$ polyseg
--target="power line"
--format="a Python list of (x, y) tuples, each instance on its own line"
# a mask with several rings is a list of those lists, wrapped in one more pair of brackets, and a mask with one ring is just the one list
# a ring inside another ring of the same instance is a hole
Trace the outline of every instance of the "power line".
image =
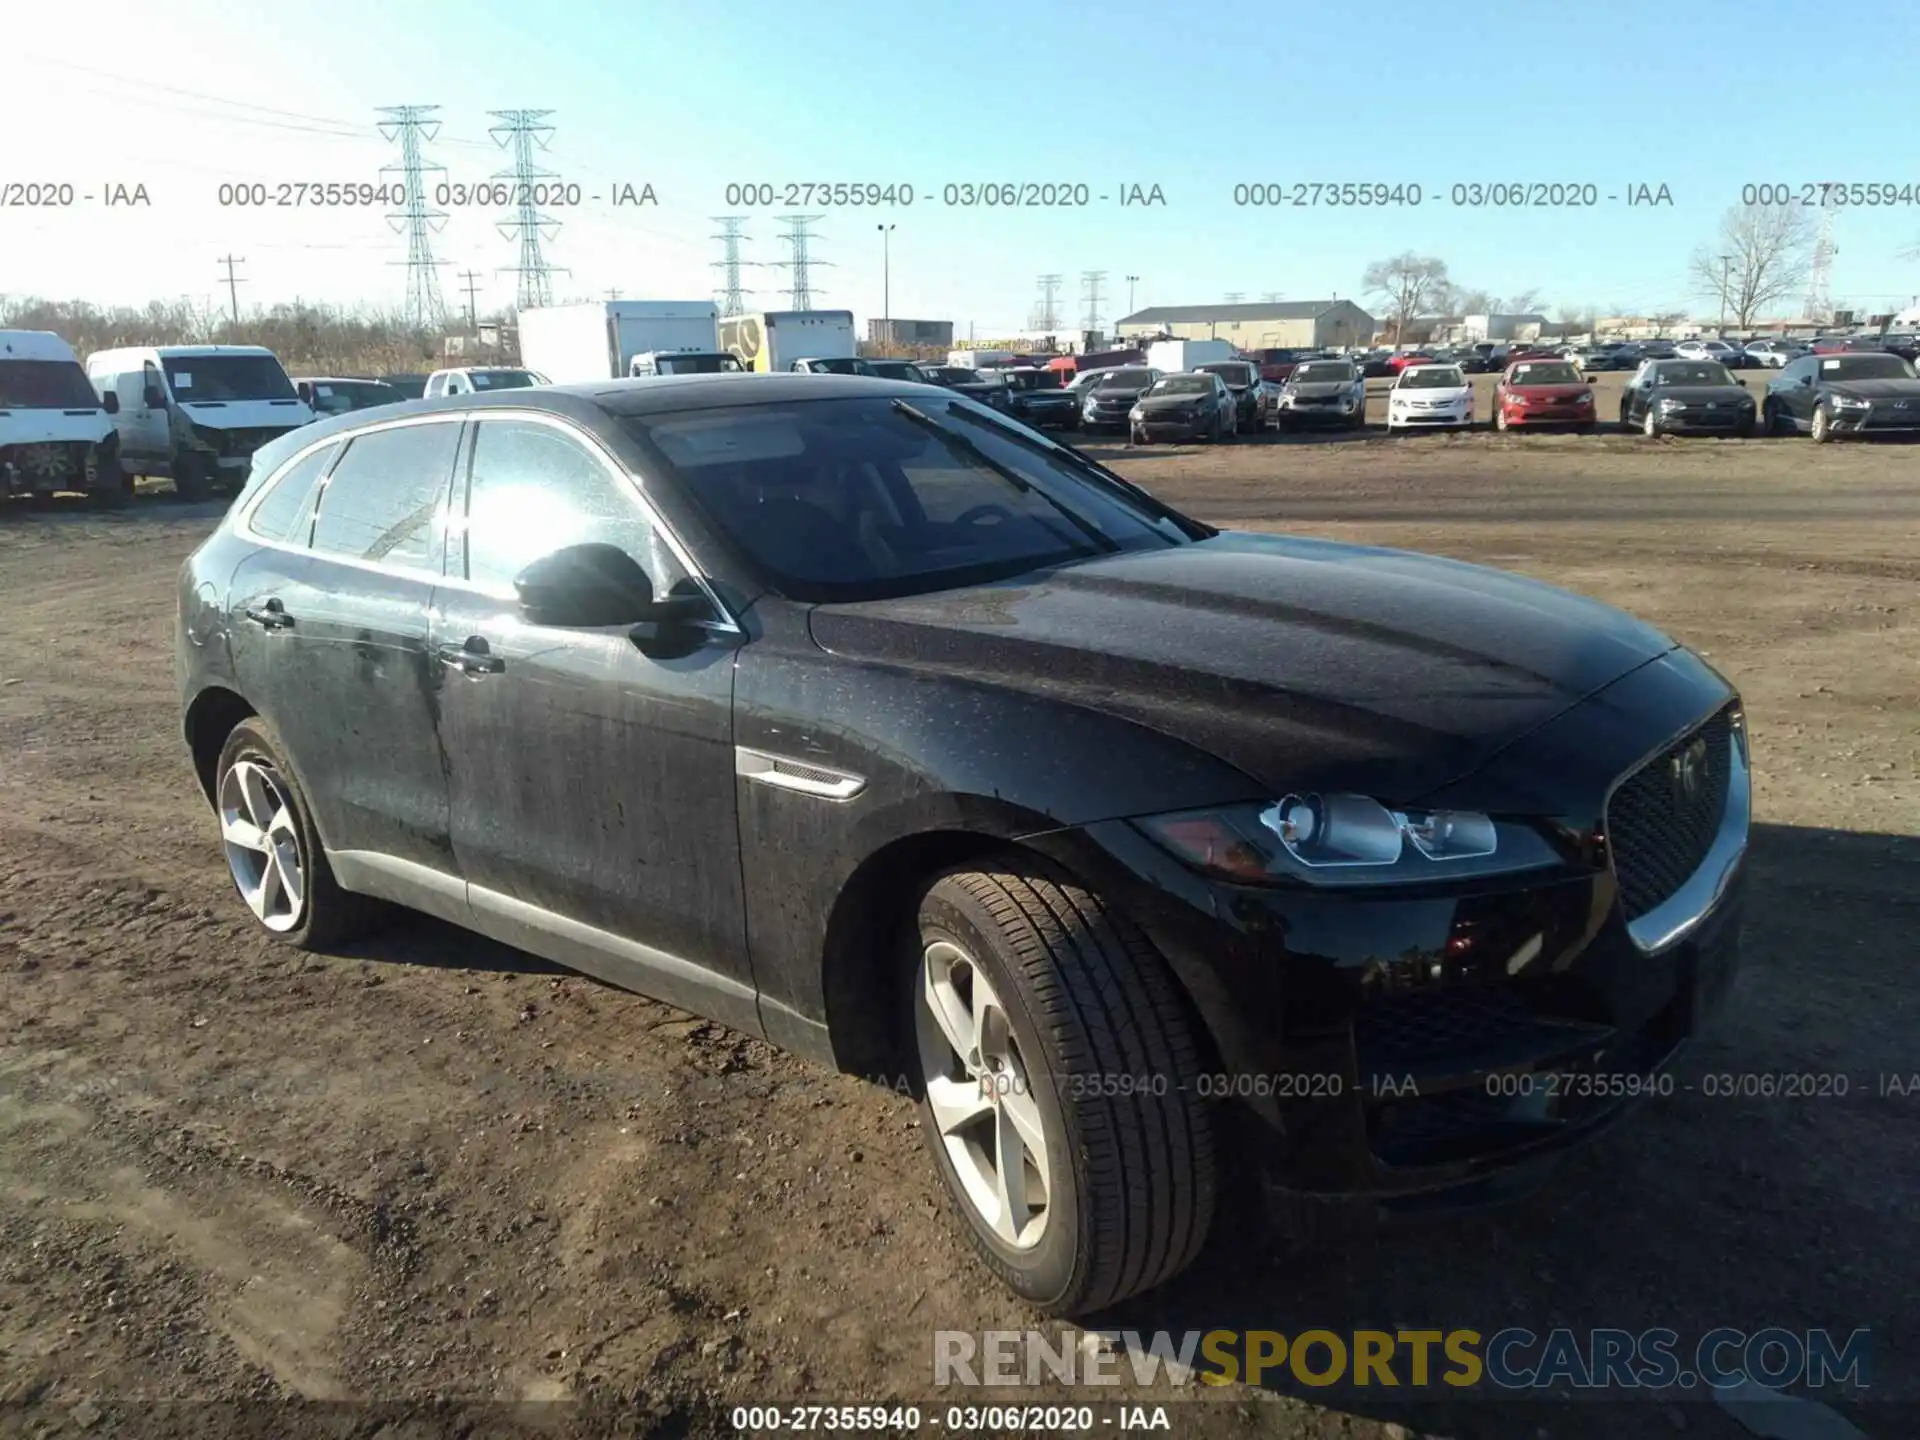
[(825, 216), (796, 214), (781, 217), (788, 230), (782, 237), (789, 248), (789, 260), (774, 263), (790, 272), (790, 286), (786, 292), (793, 310), (804, 311), (813, 309), (810, 273), (812, 267), (831, 264), (811, 257), (808, 242), (815, 238), (806, 227)]
[(425, 177), (429, 172), (444, 173), (444, 167), (424, 161), (421, 143), (438, 135), (439, 122), (433, 118), (439, 106), (405, 106), (381, 107), (378, 113), (391, 118), (379, 126), (380, 134), (391, 143), (397, 139), (401, 149), (401, 164), (384, 166), (381, 174), (400, 173), (404, 190), (400, 209), (386, 217), (395, 230), (407, 237), (407, 256), (404, 262), (407, 268), (405, 312), (409, 323), (419, 329), (444, 330), (447, 322), (446, 306), (430, 244), (430, 234), (444, 227), (446, 213), (430, 206)]
[(1224, 303), (1229, 304), (1240, 304), (1244, 299), (1244, 292), (1227, 292), (1224, 297)]
[(1083, 271), (1081, 275), (1084, 302), (1086, 307), (1084, 315), (1084, 328), (1091, 332), (1100, 330), (1102, 297), (1099, 290), (1108, 273), (1104, 271)]
[(495, 173), (495, 180), (511, 180), (517, 200), (513, 218), (498, 225), (502, 235), (519, 242), (519, 265), (501, 269), (518, 275), (517, 306), (523, 309), (552, 304), (552, 275), (570, 273), (546, 263), (541, 240), (557, 231), (560, 223), (543, 214), (536, 203), (540, 181), (558, 177), (535, 164), (535, 147), (545, 151), (554, 128), (540, 122), (553, 111), (520, 109), (488, 112), (501, 123), (489, 132), (499, 145), (512, 149), (514, 163), (511, 169)]
[(721, 269), (723, 284), (718, 295), (722, 316), (736, 316), (745, 312), (744, 296), (752, 292), (743, 289), (741, 281), (742, 267), (754, 263), (741, 260), (740, 249), (741, 242), (749, 238), (740, 229), (745, 217), (736, 216), (712, 217), (723, 226), (722, 232), (709, 238), (720, 240), (724, 247), (722, 259), (713, 263), (713, 268)]
[(1038, 330), (1049, 333), (1059, 329), (1058, 293), (1064, 277), (1058, 273), (1040, 275), (1037, 280), (1041, 290), (1041, 296), (1036, 314)]
[(468, 270), (459, 272), (467, 298), (467, 308), (469, 327), (472, 330), (478, 331), (477, 308), (477, 283), (480, 277), (478, 272)]
[(235, 265), (246, 263), (244, 257), (235, 257), (230, 254), (218, 261), (225, 269), (230, 298), (230, 313), (233, 324), (237, 325), (239, 319), (237, 299), (237, 284), (241, 283), (235, 275)]

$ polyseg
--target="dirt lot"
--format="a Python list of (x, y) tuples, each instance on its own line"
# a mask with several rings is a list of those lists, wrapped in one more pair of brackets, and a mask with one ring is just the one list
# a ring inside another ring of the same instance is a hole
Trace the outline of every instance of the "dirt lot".
[[(943, 1212), (908, 1101), (438, 925), (410, 922), (351, 955), (306, 958), (265, 942), (243, 921), (179, 745), (170, 665), (174, 572), (214, 517), (150, 495), (121, 516), (12, 511), (0, 525), (0, 1402), (0, 1430), (209, 1435), (260, 1412), (203, 1406), (158, 1413), (139, 1401), (565, 1401), (539, 1415), (555, 1429), (725, 1433), (729, 1405), (780, 1400), (954, 1400), (931, 1390), (931, 1331), (1022, 1327), (1031, 1318), (991, 1283)], [(1686, 1092), (1652, 1105), (1519, 1208), (1290, 1259), (1225, 1226), (1197, 1272), (1116, 1319), (1137, 1328), (1669, 1326), (1691, 1339), (1716, 1326), (1874, 1329), (1875, 1391), (1841, 1408), (1872, 1436), (1911, 1433), (1916, 1393), (1920, 1099), (1881, 1094), (1881, 1077), (1920, 1073), (1913, 978), (1920, 872), (1920, 447), (1476, 435), (1256, 443), (1114, 456), (1132, 476), (1208, 520), (1427, 549), (1536, 574), (1634, 609), (1703, 651), (1746, 689), (1755, 737), (1759, 816), (1745, 977), (1716, 1030), (1686, 1061), (1683, 1081), (1723, 1072), (1844, 1072), (1845, 1098), (1727, 1099)], [(1203, 1412), (1276, 1435), (1379, 1437), (1391, 1421), (1460, 1438), (1748, 1433), (1693, 1393), (1640, 1405), (1461, 1401), (1402, 1410), (1378, 1393), (1301, 1393), (1213, 1395)], [(385, 1414), (344, 1408), (327, 1434), (371, 1433)]]

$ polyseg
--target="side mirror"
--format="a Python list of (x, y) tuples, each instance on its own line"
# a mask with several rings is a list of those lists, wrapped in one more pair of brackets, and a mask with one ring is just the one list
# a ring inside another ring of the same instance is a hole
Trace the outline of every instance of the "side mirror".
[(117, 415), (120, 410), (119, 396), (116, 392), (109, 390), (102, 397), (102, 407), (107, 415)]
[(167, 409), (166, 399), (159, 386), (147, 385), (143, 390), (143, 405), (150, 409)]
[(588, 543), (566, 547), (530, 563), (514, 580), (521, 616), (533, 624), (573, 627), (630, 625), (648, 618), (654, 603), (652, 583), (643, 568), (623, 550), (605, 543)]
[(1742, 388), (1747, 388), (1747, 380), (1740, 378), (1736, 378), (1736, 384)]

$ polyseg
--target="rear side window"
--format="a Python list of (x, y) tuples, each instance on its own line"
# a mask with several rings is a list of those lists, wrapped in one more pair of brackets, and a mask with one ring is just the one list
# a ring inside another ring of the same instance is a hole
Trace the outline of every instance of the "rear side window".
[(315, 481), (325, 472), (328, 463), (339, 447), (335, 444), (321, 446), (294, 461), (266, 482), (264, 494), (252, 512), (247, 528), (254, 534), (270, 540), (304, 545), (306, 539), (304, 522)]
[(362, 434), (349, 441), (322, 494), (311, 546), (317, 551), (409, 569), (436, 572), (435, 518), (451, 474), (461, 428), (457, 421), (404, 426)]

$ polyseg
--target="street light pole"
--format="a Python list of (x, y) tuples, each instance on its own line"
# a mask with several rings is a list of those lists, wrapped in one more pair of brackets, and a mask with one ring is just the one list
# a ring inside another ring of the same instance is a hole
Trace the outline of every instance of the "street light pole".
[(1134, 288), (1140, 277), (1136, 275), (1129, 274), (1125, 278), (1129, 286), (1129, 296), (1128, 307), (1129, 315), (1134, 311)]
[(1724, 340), (1728, 302), (1728, 274), (1732, 256), (1723, 254), (1719, 257), (1722, 262), (1721, 309), (1719, 329), (1720, 335)]
[(890, 323), (890, 234), (896, 228), (894, 224), (881, 224), (876, 226), (883, 238), (883, 330), (888, 348), (892, 349), (892, 335)]

